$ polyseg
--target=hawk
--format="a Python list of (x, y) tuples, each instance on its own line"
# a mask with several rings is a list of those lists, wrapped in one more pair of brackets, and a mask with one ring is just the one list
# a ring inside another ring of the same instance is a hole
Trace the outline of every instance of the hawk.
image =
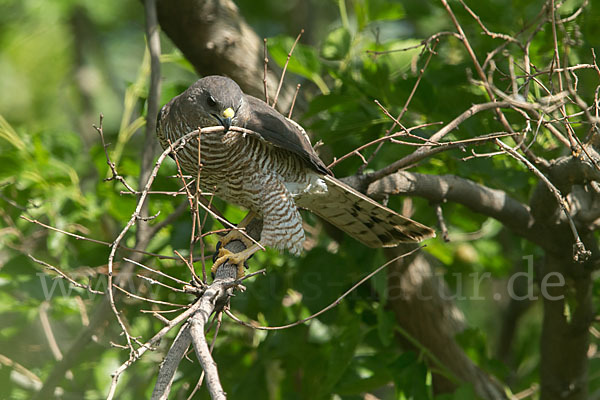
[[(435, 235), (432, 229), (405, 217), (380, 204), (336, 179), (314, 150), (303, 128), (293, 121), (284, 117), (263, 101), (244, 93), (233, 80), (222, 76), (207, 76), (197, 81), (185, 91), (168, 102), (158, 113), (157, 134), (162, 147), (166, 149), (179, 138), (196, 129), (214, 126), (224, 126), (224, 131), (200, 134), (200, 158), (197, 138), (187, 143), (175, 155), (183, 170), (195, 177), (201, 164), (199, 185), (204, 190), (212, 192), (225, 201), (247, 208), (251, 212), (237, 227), (244, 227), (255, 214), (263, 219), (260, 244), (282, 250), (286, 249), (296, 256), (301, 253), (305, 237), (299, 208), (308, 209), (364, 244), (373, 248), (394, 246), (402, 242), (419, 242)], [(227, 261), (238, 265), (238, 277), (243, 275), (244, 261), (261, 248), (251, 242), (234, 229), (223, 238), (212, 272)], [(233, 240), (242, 240), (248, 248), (240, 253), (232, 253), (224, 248), (224, 244)], [(245, 128), (256, 133), (251, 135), (229, 129), (233, 126)]]

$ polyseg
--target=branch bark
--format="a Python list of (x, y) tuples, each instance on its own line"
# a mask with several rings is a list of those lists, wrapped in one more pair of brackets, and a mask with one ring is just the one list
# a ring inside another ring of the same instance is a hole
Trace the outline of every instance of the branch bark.
[[(259, 98), (264, 98), (264, 85), (262, 79), (264, 69), (263, 42), (241, 16), (237, 7), (232, 0), (209, 1), (205, 0), (179, 0), (176, 7), (168, 0), (157, 0), (158, 19), (163, 30), (192, 64), (198, 73), (203, 76), (216, 74), (228, 76), (237, 82), (244, 92)], [(282, 88), (278, 102), (278, 108), (286, 113), (290, 106), (295, 92), (296, 82), (291, 82)], [(267, 83), (270, 99), (274, 98), (279, 79), (278, 71), (274, 71), (274, 63), (269, 63), (269, 70), (267, 76)]]
[(154, 400), (167, 400), (169, 395), (177, 367), (185, 355), (191, 342), (191, 337), (188, 323), (185, 323), (172, 344), (165, 358), (159, 367), (159, 371), (151, 399)]
[[(199, 309), (186, 322), (182, 327), (161, 365), (152, 396), (152, 400), (167, 399), (170, 392), (176, 370), (191, 342), (205, 373), (208, 390), (212, 399), (225, 399), (226, 397), (219, 379), (217, 365), (211, 355), (205, 335), (205, 327), (212, 313), (218, 312), (227, 304), (233, 293), (234, 282), (237, 274), (237, 266), (226, 262), (216, 271), (215, 278), (212, 283), (203, 294), (199, 301)], [(254, 218), (246, 228), (247, 234), (256, 240), (260, 240), (260, 233), (262, 229), (262, 221)], [(242, 241), (232, 241), (224, 247), (234, 253), (242, 251), (246, 248)]]
[(369, 185), (367, 192), (369, 196), (376, 198), (391, 195), (405, 195), (422, 197), (434, 203), (440, 203), (450, 201), (462, 204), (474, 211), (495, 218), (520, 235), (540, 242), (530, 231), (534, 221), (528, 206), (508, 196), (504, 191), (493, 189), (466, 179), (451, 175), (431, 175), (401, 171), (383, 178)]
[[(450, 175), (438, 176), (401, 172), (397, 172), (370, 185), (368, 191), (369, 195), (378, 196), (401, 194), (423, 197), (433, 202), (450, 201), (462, 204), (474, 211), (497, 219), (517, 234), (537, 244), (546, 251), (546, 259), (539, 282), (544, 304), (544, 317), (541, 342), (541, 373), (542, 399), (547, 400), (561, 399), (578, 400), (587, 398), (589, 328), (594, 317), (592, 301), (592, 281), (589, 275), (597, 263), (598, 251), (597, 242), (589, 231), (582, 238), (593, 257), (585, 263), (577, 263), (564, 256), (571, 254), (573, 239), (567, 223), (551, 224), (546, 220), (536, 222), (529, 207), (508, 196), (505, 192), (489, 188), (465, 179)], [(429, 332), (436, 327), (430, 326), (425, 329), (419, 329), (430, 320), (422, 316), (435, 315), (435, 301), (428, 305), (420, 302), (421, 298), (408, 295), (408, 300), (402, 299), (391, 304), (398, 318), (417, 338), (431, 341), (424, 344), (459, 376), (464, 371), (467, 380), (474, 383), (478, 395), (487, 398), (496, 398), (492, 391), (495, 386), (481, 376), (480, 371), (476, 370), (466, 373), (470, 368), (468, 362), (461, 362), (462, 352), (452, 350), (453, 343), (443, 341), (443, 332), (431, 337)], [(400, 276), (390, 278), (389, 287), (401, 287), (405, 292), (411, 279), (410, 268), (417, 268), (416, 263), (406, 267), (406, 272), (395, 270)], [(422, 273), (413, 275), (419, 278), (418, 284), (413, 281), (413, 285), (421, 288), (428, 287), (422, 283), (427, 275)], [(411, 318), (406, 310), (416, 311), (421, 318)], [(548, 284), (548, 278), (554, 276), (562, 282)], [(454, 364), (468, 369), (452, 368)], [(439, 332), (451, 331), (446, 327)]]
[(219, 379), (217, 365), (212, 357), (205, 335), (205, 327), (210, 317), (215, 310), (217, 302), (224, 296), (228, 298), (227, 294), (228, 290), (226, 284), (230, 284), (234, 281), (232, 279), (227, 282), (227, 280), (220, 280), (213, 283), (202, 297), (200, 309), (190, 320), (189, 328), (192, 342), (198, 359), (205, 373), (207, 386), (212, 399), (224, 400), (226, 396)]
[[(484, 399), (495, 400), (507, 398), (501, 385), (471, 361), (454, 339), (455, 335), (464, 329), (465, 323), (463, 314), (456, 306), (448, 288), (443, 280), (433, 272), (434, 268), (431, 263), (436, 261), (421, 251), (413, 256), (398, 260), (391, 265), (388, 271), (388, 307), (392, 309), (399, 324), (436, 358), (426, 357), (434, 373), (433, 385), (436, 393), (453, 392), (456, 388), (456, 380), (472, 384), (478, 396)], [(386, 250), (386, 255), (390, 258), (405, 252), (411, 245), (402, 245), (398, 247)], [(447, 374), (441, 373), (439, 364), (451, 374), (452, 380)]]
[(589, 272), (582, 268), (581, 264), (572, 262), (569, 258), (561, 258), (549, 256), (545, 259), (544, 275), (567, 276), (571, 282), (567, 285), (555, 286), (547, 286), (547, 295), (543, 295), (544, 313), (541, 341), (541, 360), (540, 365), (541, 399), (548, 400), (583, 400), (588, 398), (588, 360), (587, 353), (589, 345), (589, 327), (594, 318), (592, 299), (592, 282)]

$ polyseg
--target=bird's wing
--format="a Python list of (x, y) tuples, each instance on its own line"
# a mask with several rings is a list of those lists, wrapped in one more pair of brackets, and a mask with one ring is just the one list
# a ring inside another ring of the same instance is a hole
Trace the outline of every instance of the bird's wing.
[(246, 95), (245, 98), (248, 103), (249, 114), (245, 121), (244, 127), (253, 131), (260, 135), (262, 139), (277, 147), (287, 150), (299, 156), (309, 164), (312, 168), (321, 173), (331, 175), (330, 171), (318, 156), (312, 147), (307, 135), (299, 125), (284, 117), (278, 112), (264, 102), (252, 96)]
[(295, 198), (296, 204), (301, 207), (308, 209), (363, 243), (370, 247), (376, 248), (381, 247), (391, 247), (403, 242), (419, 242), (436, 235), (431, 228), (403, 216), (371, 199), (331, 176), (321, 176), (327, 186), (327, 190), (317, 194), (306, 193)]

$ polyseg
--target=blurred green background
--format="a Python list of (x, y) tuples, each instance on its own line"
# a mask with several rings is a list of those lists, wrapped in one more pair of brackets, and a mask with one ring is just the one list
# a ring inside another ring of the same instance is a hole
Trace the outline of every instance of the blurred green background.
[[(48, 375), (56, 361), (50, 349), (40, 314), (47, 315), (60, 350), (66, 351), (100, 298), (68, 285), (27, 257), (29, 253), (98, 288), (106, 285), (107, 246), (79, 240), (39, 227), (19, 217), (23, 214), (57, 228), (111, 243), (135, 209), (135, 197), (118, 193), (123, 189), (118, 183), (102, 181), (109, 175), (103, 150), (92, 124), (98, 124), (100, 112), (104, 115), (104, 130), (113, 162), (128, 181), (136, 185), (143, 140), (150, 61), (145, 49), (143, 7), (140, 1), (0, 0), (0, 335), (0, 398), (26, 399)], [(375, 57), (367, 52), (404, 48), (416, 44), (435, 32), (455, 30), (442, 6), (436, 2), (372, 0), (311, 1), (237, 0), (242, 15), (261, 37), (268, 37), (272, 59), (281, 66), (299, 29), (306, 30), (289, 68), (306, 82), (307, 109), (299, 119), (316, 140), (323, 140), (326, 163), (385, 133), (391, 123), (373, 101), (378, 100), (395, 116), (400, 112), (426, 58), (418, 48)], [(383, 399), (434, 399), (430, 371), (421, 352), (404, 350), (395, 339), (403, 336), (386, 307), (386, 284), (384, 272), (311, 324), (276, 332), (253, 331), (226, 320), (217, 340), (215, 355), (225, 388), (231, 398), (331, 398), (358, 399), (371, 392)], [(501, 316), (508, 304), (492, 296), (514, 270), (527, 270), (526, 254), (540, 259), (540, 249), (507, 231), (499, 223), (454, 203), (443, 206), (453, 242), (431, 241), (426, 250), (442, 262), (436, 271), (459, 296), (455, 299), (470, 326), (456, 339), (475, 363), (517, 392), (538, 381), (541, 304), (533, 303), (518, 328), (508, 363), (497, 354)], [(251, 259), (251, 270), (265, 267), (269, 274), (246, 282), (248, 290), (232, 299), (232, 309), (242, 318), (270, 325), (286, 324), (312, 314), (334, 300), (365, 274), (385, 262), (384, 254), (357, 245), (349, 238), (332, 238), (318, 230), (309, 235), (313, 248), (298, 259), (270, 250)], [(468, 83), (466, 70), (473, 67), (460, 42), (453, 38), (442, 38), (403, 120), (406, 126), (439, 121), (448, 122), (475, 103), (488, 101), (484, 90)], [(419, 173), (455, 174), (504, 191), (526, 203), (536, 179), (523, 167), (505, 157), (460, 161), (467, 154), (455, 149), (418, 166)], [(113, 370), (127, 358), (126, 351), (111, 348), (110, 341), (120, 342), (117, 324), (110, 318), (60, 387), (64, 399), (104, 399)], [(491, 31), (515, 34), (538, 15), (544, 1), (497, 0), (470, 4)], [(156, 352), (148, 353), (122, 376), (117, 394), (120, 399), (149, 398), (157, 368), (169, 344), (163, 341)], [(162, 36), (162, 105), (198, 78), (191, 66), (167, 38)], [(591, 62), (590, 49), (600, 45), (600, 16), (594, 3), (568, 29), (575, 41), (568, 54), (570, 64)], [(186, 255), (191, 229), (187, 212), (153, 239), (148, 250), (170, 256), (176, 248)], [(130, 324), (131, 333), (148, 339), (163, 324), (138, 310), (149, 306), (129, 298), (120, 305)], [(480, 34), (480, 28), (457, 2), (451, 2), (480, 61), (501, 42)], [(500, 125), (488, 115), (467, 122), (447, 138), (462, 139), (501, 130)], [(547, 26), (531, 42), (532, 63), (545, 68), (552, 56), (551, 29)], [(183, 363), (173, 389), (174, 398), (185, 398), (195, 383), (201, 369), (195, 361)], [(411, 147), (388, 143), (368, 167), (374, 171), (415, 150)], [(137, 289), (145, 296), (185, 304), (191, 297), (144, 285)], [(580, 96), (591, 102), (598, 80), (594, 70), (578, 73)], [(164, 219), (183, 200), (154, 196), (150, 209)], [(150, 258), (148, 264), (188, 281), (187, 269), (178, 263)], [(414, 198), (415, 219), (435, 227), (436, 216), (426, 201)], [(532, 148), (548, 159), (563, 154), (564, 149), (545, 136)], [(177, 190), (173, 163), (163, 168), (154, 188)], [(362, 163), (356, 156), (336, 166), (334, 172), (341, 177), (355, 173)], [(456, 392), (434, 398), (475, 399), (472, 387), (460, 384)], [(244, 211), (216, 200), (216, 204), (233, 222), (241, 219)], [(600, 367), (593, 357), (590, 369), (590, 389), (599, 389)], [(492, 273), (482, 287), (473, 286), (472, 273)], [(558, 12), (569, 15), (583, 2), (567, 0)], [(485, 300), (470, 302), (467, 298), (475, 287)], [(390, 207), (401, 210), (403, 199), (391, 198)], [(430, 135), (436, 127), (420, 130), (419, 135)], [(313, 216), (304, 215), (310, 224), (320, 226)], [(208, 249), (214, 248), (216, 237), (208, 237)], [(491, 145), (477, 148), (478, 152), (494, 151)], [(197, 398), (209, 398), (204, 387)], [(516, 46), (508, 45), (506, 50), (518, 54)], [(495, 83), (505, 91), (510, 82)], [(124, 242), (134, 245), (134, 232)], [(16, 362), (34, 375), (15, 367)]]

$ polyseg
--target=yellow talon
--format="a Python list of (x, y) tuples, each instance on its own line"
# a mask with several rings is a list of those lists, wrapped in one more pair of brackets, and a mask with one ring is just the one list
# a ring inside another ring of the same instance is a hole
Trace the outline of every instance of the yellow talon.
[(235, 264), (237, 267), (237, 272), (236, 279), (240, 279), (245, 275), (244, 268), (244, 264), (247, 259), (253, 254), (257, 251), (260, 250), (260, 246), (253, 244), (246, 249), (238, 253), (234, 253), (226, 249), (222, 245), (219, 251), (217, 257), (212, 266), (211, 271), (214, 275), (220, 266), (226, 263)]
[[(227, 262), (237, 265), (237, 279), (244, 277), (244, 262), (261, 248), (245, 234), (238, 230), (232, 230), (220, 239), (220, 242), (217, 247), (218, 252), (213, 259), (214, 261), (211, 271), (214, 277), (218, 268)], [(234, 253), (224, 248), (227, 244), (236, 240), (242, 242), (246, 248), (243, 252)], [(255, 216), (254, 212), (249, 212), (243, 220), (238, 224), (238, 228), (245, 228)]]

